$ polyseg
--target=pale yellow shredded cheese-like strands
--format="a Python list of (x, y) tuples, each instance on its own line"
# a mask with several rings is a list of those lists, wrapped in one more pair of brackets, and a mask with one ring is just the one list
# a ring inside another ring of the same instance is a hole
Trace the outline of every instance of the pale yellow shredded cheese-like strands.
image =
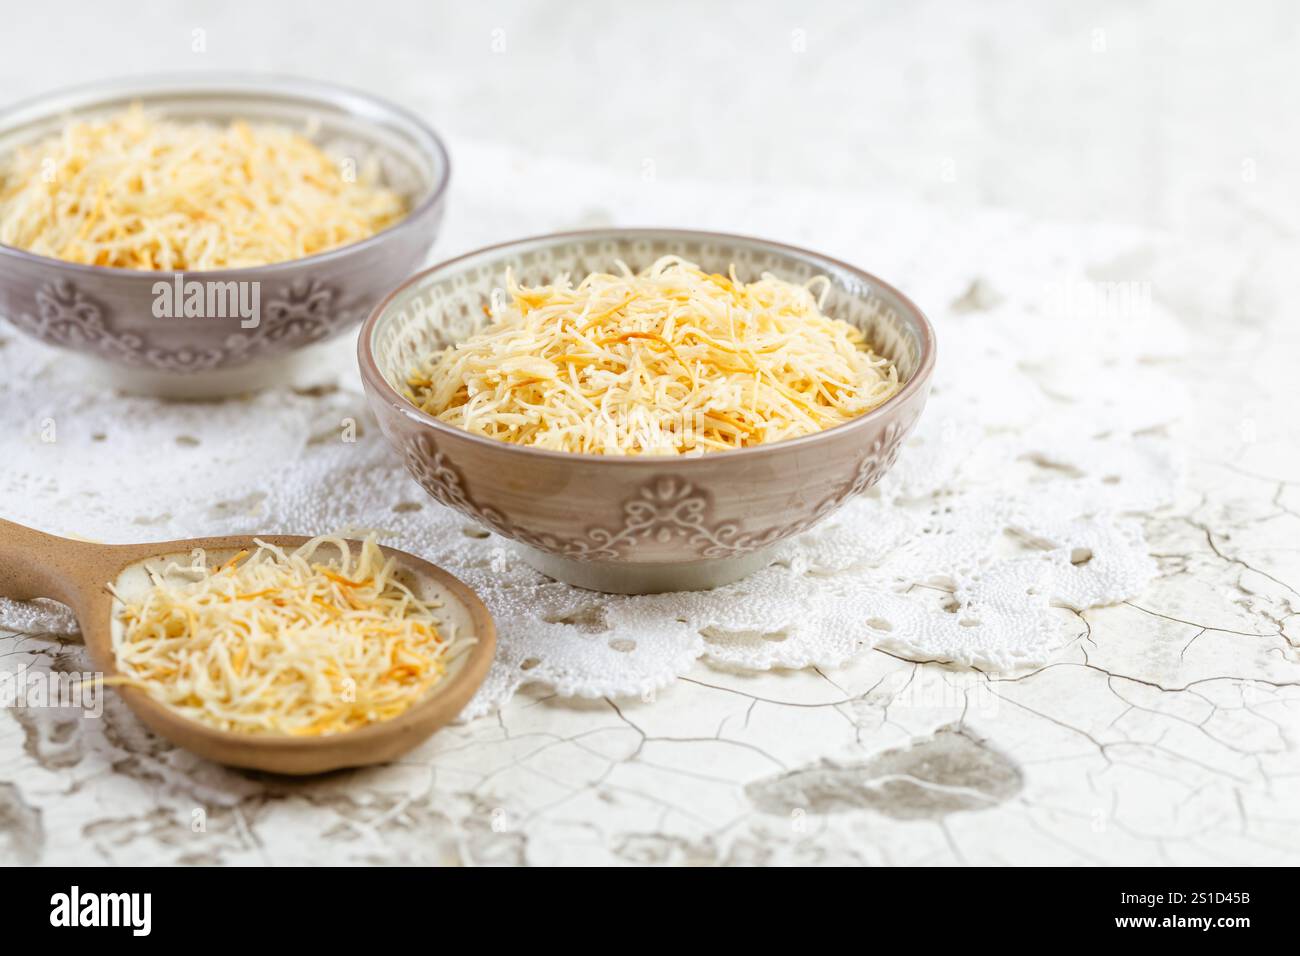
[(352, 175), (304, 136), (285, 128), (236, 121), (226, 126), (158, 119), (137, 105), (104, 119), (70, 121), (57, 136), (24, 147), (0, 159), (0, 243), (74, 263), (144, 270), (204, 270), (257, 266), (302, 258), (369, 237), (405, 215), (406, 203), (397, 193), (378, 185), (378, 170), (370, 160)]
[(150, 571), (152, 586), (140, 599), (118, 597), (113, 647), (120, 676), (106, 681), (134, 686), (186, 717), (219, 729), (257, 734), (325, 735), (347, 731), (402, 714), (442, 680), (451, 661), (475, 641), (472, 637), (459, 638), (439, 616), (440, 603), (423, 600), (394, 577), (395, 561), (384, 556), (371, 535), (355, 555), (343, 539), (323, 535), (289, 553), (260, 540), (254, 554), (241, 553), (219, 568), (177, 566)]
[(884, 402), (901, 387), (894, 364), (872, 352), (857, 327), (824, 315), (813, 289), (830, 284), (824, 276), (800, 286), (765, 273), (757, 282), (743, 283), (734, 275), (709, 274), (679, 257), (667, 256), (637, 274), (619, 261), (620, 274), (590, 274), (575, 287), (566, 275), (547, 286), (522, 287), (507, 273), (508, 302), (496, 295), (488, 328), (440, 352), (408, 376), (408, 396), (420, 409), (464, 430), (506, 442), (559, 451), (607, 454), (691, 454), (747, 447), (806, 435), (846, 422)]

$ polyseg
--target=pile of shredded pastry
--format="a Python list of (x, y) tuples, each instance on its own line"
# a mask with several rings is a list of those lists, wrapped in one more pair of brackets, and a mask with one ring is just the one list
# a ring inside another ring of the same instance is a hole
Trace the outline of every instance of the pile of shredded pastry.
[(397, 193), (378, 185), (378, 170), (372, 159), (357, 169), (334, 160), (303, 135), (282, 127), (237, 121), (225, 126), (159, 119), (137, 105), (106, 118), (70, 121), (57, 136), (24, 147), (0, 159), (0, 243), (75, 263), (145, 270), (203, 270), (256, 266), (296, 259), (367, 238), (404, 216), (407, 205)]
[(871, 351), (858, 328), (823, 314), (816, 288), (824, 299), (829, 282), (824, 276), (800, 286), (765, 273), (757, 282), (740, 282), (733, 266), (729, 275), (711, 274), (676, 256), (666, 256), (637, 274), (620, 261), (618, 274), (593, 273), (574, 286), (566, 274), (550, 285), (525, 288), (506, 273), (506, 295), (494, 294), (489, 326), (464, 341), (441, 351), (410, 374), (408, 396), (416, 406), (450, 424), (493, 439), (550, 450), (606, 454), (692, 454), (748, 447), (809, 434), (846, 422), (886, 401), (901, 386), (894, 365)]
[(347, 731), (402, 714), (443, 679), (449, 662), (475, 641), (457, 637), (439, 615), (440, 603), (423, 600), (394, 577), (395, 564), (369, 537), (355, 553), (343, 539), (323, 535), (290, 552), (259, 540), (256, 552), (243, 551), (219, 567), (172, 565), (150, 572), (152, 587), (140, 597), (116, 593), (112, 646), (120, 675), (107, 681), (135, 686), (183, 716), (220, 729), (255, 734), (323, 735)]

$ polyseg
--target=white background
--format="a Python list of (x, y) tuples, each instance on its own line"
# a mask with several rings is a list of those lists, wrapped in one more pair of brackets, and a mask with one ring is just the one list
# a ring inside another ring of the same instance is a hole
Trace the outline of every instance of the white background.
[(804, 186), (893, 191), (934, 202), (1004, 206), (1055, 218), (1133, 223), (1222, 238), (1300, 226), (1295, 157), (1300, 144), (1295, 96), (1300, 84), (1300, 6), (1287, 2), (895, 3), (507, 2), (245, 2), (10, 3), (0, 44), (0, 91), (11, 101), (59, 87), (127, 73), (204, 69), (266, 70), (334, 80), (385, 95), (427, 117), (455, 145), (468, 140), (601, 164), (639, 179), (650, 160), (659, 177), (751, 182), (773, 190)]

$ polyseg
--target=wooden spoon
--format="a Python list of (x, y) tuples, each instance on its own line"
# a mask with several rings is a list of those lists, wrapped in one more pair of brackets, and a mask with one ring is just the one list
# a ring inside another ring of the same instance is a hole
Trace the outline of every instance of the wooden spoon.
[[(495, 626), (486, 608), (471, 589), (444, 570), (405, 552), (385, 547), (381, 551), (396, 559), (403, 582), (422, 597), (439, 597), (443, 602), (443, 611), (462, 633), (475, 635), (477, 642), (449, 665), (447, 675), (426, 698), (395, 717), (338, 734), (307, 737), (273, 734), (246, 734), (216, 729), (181, 716), (135, 687), (116, 686), (132, 711), (153, 731), (205, 758), (225, 764), (286, 774), (307, 774), (390, 761), (416, 746), (459, 713), (485, 677), (495, 651)], [(64, 539), (0, 519), (0, 594), (22, 601), (45, 596), (69, 605), (77, 618), (94, 667), (106, 677), (118, 674), (111, 639), (115, 599), (105, 586), (112, 582), (126, 597), (149, 582), (143, 568), (190, 564), (200, 548), (212, 567), (244, 549), (255, 550), (253, 536), (214, 537), (136, 545), (104, 545)], [(268, 535), (258, 538), (291, 550), (311, 539), (300, 536)]]

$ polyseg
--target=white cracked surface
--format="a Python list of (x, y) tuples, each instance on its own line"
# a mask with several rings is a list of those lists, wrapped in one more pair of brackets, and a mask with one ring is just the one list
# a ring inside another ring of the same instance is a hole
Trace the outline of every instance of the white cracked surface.
[[(148, 53), (161, 66), (191, 67), (191, 30), (205, 29), (209, 65), (260, 66), (278, 52), (280, 68), (349, 78), (440, 117), (462, 168), (440, 256), (511, 235), (673, 213), (673, 223), (763, 233), (851, 257), (916, 292), (940, 325), (941, 341), (978, 355), (979, 322), (1015, 339), (1013, 395), (963, 412), (981, 421), (1045, 401), (1082, 410), (1027, 438), (1012, 418), (1004, 445), (981, 440), (976, 451), (993, 464), (1026, 439), (1038, 457), (1014, 466), (1041, 476), (1081, 514), (1105, 507), (1132, 515), (1086, 533), (1144, 534), (1156, 577), (1128, 601), (1093, 610), (1045, 609), (1030, 667), (967, 655), (964, 667), (919, 662), (898, 622), (883, 645), (813, 668), (755, 673), (705, 658), (647, 697), (571, 699), (528, 685), (496, 712), (443, 732), (397, 765), (303, 782), (270, 780), (207, 765), (150, 737), (111, 696), (99, 721), (48, 709), (0, 714), (0, 857), (25, 862), (492, 862), (1295, 863), (1300, 680), (1296, 632), (1300, 487), (1292, 379), (1296, 188), (1277, 168), (1298, 139), (1275, 82), (1292, 75), (1296, 17), (1285, 5), (1258, 7), (1269, 29), (1181, 6), (1134, 12), (1102, 4), (1065, 22), (996, 16), (998, 31), (927, 4), (868, 23), (813, 6), (793, 26), (776, 7), (747, 8), (735, 29), (713, 13), (694, 31), (643, 41), (644, 14), (598, 28), (556, 8), (486, 7), (439, 16), (382, 8), (361, 24), (350, 13), (250, 33), (238, 9), (160, 10), (127, 38), (87, 7), (69, 29), (100, 37), (89, 54), (36, 64), (32, 52), (6, 48), (0, 71), (14, 95), (112, 71), (114, 43)], [(1063, 325), (1029, 321), (1014, 308), (1076, 278), (1150, 283), (1153, 310), (1113, 330), (1144, 362), (1101, 361), (1082, 378)], [(186, 514), (159, 506), (129, 530), (93, 469), (51, 471), (69, 492), (62, 506), (42, 515), (37, 444), (11, 448), (3, 514), (56, 530), (73, 513), (84, 533), (143, 539), (190, 532)], [(333, 432), (360, 405), (346, 378), (340, 391), (260, 398), (232, 413), (293, 446)], [(76, 639), (25, 634), (5, 639), (5, 667), (79, 669)], [(528, 91), (580, 103), (596, 72), (605, 92), (577, 132), (526, 106)], [(131, 410), (89, 397), (61, 410), (90, 444)], [(48, 382), (67, 381), (59, 359), (4, 332), (0, 360), (37, 365)], [(208, 521), (250, 521), (286, 504), (242, 499), (208, 502)], [(395, 479), (381, 447), (362, 438), (359, 492)], [(941, 400), (925, 416), (946, 446), (966, 433)], [(581, 617), (563, 627), (626, 640), (636, 625)], [(544, 69), (556, 44), (590, 53), (587, 71)], [(1138, 480), (1120, 508), (1105, 471), (1087, 480), (1099, 460)], [(672, 103), (647, 130), (624, 104)], [(1025, 529), (1029, 538), (1081, 533), (1049, 526), (1059, 504)], [(830, 532), (811, 545), (813, 559), (835, 561), (837, 538)], [(160, 490), (186, 480), (185, 460), (170, 456)], [(713, 181), (713, 201), (680, 206)], [(1190, 106), (1217, 77), (1221, 96)], [(193, 408), (195, 434), (215, 411)], [(174, 444), (177, 420), (154, 438)], [(782, 123), (755, 121), (770, 104)], [(9, 421), (8, 441), (33, 423)], [(334, 52), (338, 71), (312, 66)], [(738, 81), (736, 63), (762, 67)], [(396, 20), (423, 25), (395, 36)], [(1181, 492), (1168, 476), (1182, 462)]]

